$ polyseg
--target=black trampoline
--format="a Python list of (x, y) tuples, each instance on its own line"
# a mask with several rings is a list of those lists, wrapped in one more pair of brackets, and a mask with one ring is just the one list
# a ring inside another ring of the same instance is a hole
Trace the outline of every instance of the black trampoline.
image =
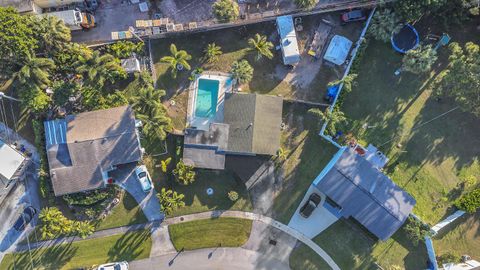
[(409, 24), (405, 24), (399, 32), (395, 34), (394, 32), (391, 37), (391, 41), (393, 48), (397, 51), (401, 53), (405, 53), (410, 50), (415, 49), (419, 44), (419, 37), (418, 33), (415, 28), (411, 25)]

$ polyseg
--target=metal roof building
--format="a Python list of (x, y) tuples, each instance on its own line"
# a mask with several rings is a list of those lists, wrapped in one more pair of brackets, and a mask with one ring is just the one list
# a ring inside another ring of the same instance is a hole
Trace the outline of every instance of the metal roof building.
[(287, 15), (285, 16), (281, 16), (277, 17), (276, 21), (277, 25), (277, 29), (280, 36), (280, 44), (282, 52), (283, 59), (284, 65), (294, 65), (300, 61), (300, 55), (297, 40), (293, 19), (291, 15)]
[(313, 184), (317, 189), (323, 193), (340, 207), (339, 214), (345, 218), (353, 218), (381, 240), (385, 240), (392, 236), (403, 224), (413, 209), (416, 202), (414, 198), (398, 186), (391, 180), (363, 157), (357, 154), (353, 149), (347, 148), (342, 148), (315, 180)]
[(52, 183), (55, 195), (61, 195), (85, 191), (103, 187), (107, 179), (106, 175), (118, 165), (140, 161), (142, 154), (139, 138), (136, 130), (134, 114), (132, 108), (128, 106), (123, 106), (109, 109), (82, 113), (75, 115), (69, 115), (64, 119), (53, 120), (44, 122), (47, 154), (49, 164)]

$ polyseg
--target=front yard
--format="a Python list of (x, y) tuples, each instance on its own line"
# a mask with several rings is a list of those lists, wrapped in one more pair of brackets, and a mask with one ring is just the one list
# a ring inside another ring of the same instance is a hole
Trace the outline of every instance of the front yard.
[(217, 218), (213, 219), (200, 220), (182, 223), (168, 226), (170, 237), (175, 248), (178, 251), (182, 249), (189, 250), (213, 247), (239, 247), (246, 243), (249, 237), (252, 226), (252, 221), (243, 219), (233, 218)]
[(29, 269), (33, 266), (36, 269), (77, 269), (114, 261), (128, 261), (141, 259), (149, 257), (152, 242), (149, 230), (141, 231), (88, 240), (84, 240), (67, 244), (64, 244), (52, 247), (36, 249), (31, 251), (31, 259), (29, 252), (7, 254), (2, 261), (0, 265), (0, 270), (15, 269)]

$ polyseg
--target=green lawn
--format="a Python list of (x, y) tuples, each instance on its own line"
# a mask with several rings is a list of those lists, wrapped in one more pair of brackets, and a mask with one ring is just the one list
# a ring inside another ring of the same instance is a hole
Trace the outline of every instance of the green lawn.
[(234, 218), (218, 218), (214, 219), (210, 219), (200, 220), (171, 225), (168, 227), (171, 240), (176, 250), (184, 249), (189, 250), (221, 246), (224, 247), (239, 247), (246, 243), (250, 235), (252, 225), (252, 221), (250, 220)]
[[(185, 186), (179, 184), (172, 179), (168, 180), (163, 178), (158, 188), (167, 187), (185, 195), (185, 202), (186, 206), (175, 210), (173, 215), (177, 216), (213, 210), (233, 210), (252, 211), (252, 204), (244, 184), (236, 180), (231, 172), (227, 170), (223, 171), (197, 170), (197, 176), (195, 182), (189, 185)], [(227, 193), (233, 190), (239, 194), (239, 198), (237, 201), (233, 202), (228, 198)], [(206, 193), (207, 188), (211, 188), (214, 190), (214, 194), (210, 196)]]
[(101, 230), (118, 227), (130, 225), (135, 224), (144, 223), (148, 221), (137, 203), (133, 197), (127, 192), (125, 192), (120, 202), (105, 219), (99, 221), (96, 227), (96, 230)]
[(320, 129), (310, 127), (311, 121), (306, 115), (308, 107), (297, 105), (286, 105), (284, 108), (284, 122), (288, 123), (288, 128), (282, 132), (282, 147), (287, 151), (288, 157), (281, 167), (284, 177), (282, 187), (275, 199), (274, 204), (274, 215), (276, 219), (283, 223), (287, 224), (313, 181), (318, 175), (335, 153), (337, 149), (319, 136), (317, 131)]
[[(52, 247), (33, 250), (31, 254), (35, 269), (76, 269), (109, 262), (126, 260), (129, 261), (141, 259), (150, 257), (149, 256), (152, 243), (149, 230), (141, 231), (95, 239), (87, 240), (60, 245)], [(23, 253), (7, 254), (2, 261), (0, 265), (0, 270), (13, 269), (31, 269), (30, 255), (27, 251)]]
[[(376, 262), (385, 269), (393, 265), (404, 267), (406, 269), (426, 269), (425, 261), (427, 257), (424, 244), (421, 243), (416, 247), (410, 244), (401, 228), (388, 240), (384, 242), (377, 242), (367, 237), (365, 233), (355, 225), (345, 220), (339, 220), (313, 239), (316, 243), (328, 253), (341, 269), (377, 269), (374, 264)], [(328, 265), (312, 250), (307, 246), (302, 244), (301, 246), (294, 250), (290, 258), (290, 265), (293, 270), (312, 270), (329, 269)]]

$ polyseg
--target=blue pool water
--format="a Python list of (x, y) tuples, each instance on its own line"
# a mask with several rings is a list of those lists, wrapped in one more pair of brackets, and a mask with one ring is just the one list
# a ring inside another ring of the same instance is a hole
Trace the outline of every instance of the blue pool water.
[(218, 98), (219, 84), (219, 80), (199, 79), (198, 84), (197, 94), (195, 106), (195, 116), (205, 118), (211, 118), (215, 116)]

